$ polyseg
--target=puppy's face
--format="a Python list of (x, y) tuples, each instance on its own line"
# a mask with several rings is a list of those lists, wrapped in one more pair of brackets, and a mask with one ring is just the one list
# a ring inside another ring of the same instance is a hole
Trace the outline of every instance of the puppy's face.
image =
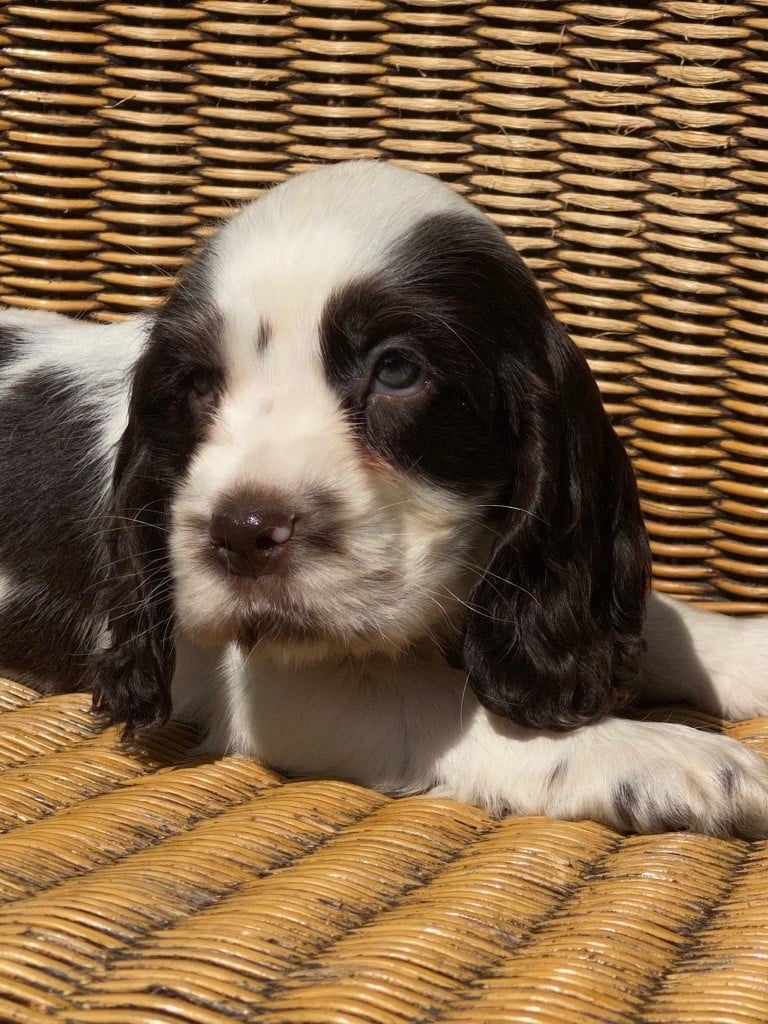
[(179, 623), (202, 640), (263, 645), (290, 657), (317, 657), (325, 651), (396, 649), (429, 631), (443, 633), (476, 579), (491, 505), (507, 472), (500, 442), (503, 412), (495, 381), (487, 282), (478, 263), (483, 236), (498, 244), (493, 231), (473, 209), (436, 181), (367, 162), (294, 179), (246, 210), (221, 232), (160, 316), (153, 341), (157, 354), (156, 391), (164, 378), (175, 378), (177, 414), (165, 423), (177, 450), (185, 456), (181, 480), (172, 502), (170, 544)]
[(113, 532), (112, 643), (100, 671), (105, 683), (96, 701), (115, 717), (138, 723), (167, 715), (173, 664), (172, 619), (202, 642), (237, 642), (294, 660), (402, 649), (425, 635), (463, 657), (470, 683), (488, 708), (528, 725), (565, 727), (593, 719), (612, 706), (616, 681), (636, 673), (648, 572), (648, 553), (631, 466), (606, 418), (586, 362), (552, 315), (529, 272), (494, 225), (440, 182), (384, 164), (359, 162), (326, 168), (279, 185), (231, 221), (209, 244), (158, 314), (149, 344), (135, 371), (129, 420), (117, 458), (112, 504), (122, 528)]

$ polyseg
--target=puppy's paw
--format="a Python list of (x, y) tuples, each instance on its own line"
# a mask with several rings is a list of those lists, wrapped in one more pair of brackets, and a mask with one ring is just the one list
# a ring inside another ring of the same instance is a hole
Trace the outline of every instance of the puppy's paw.
[(679, 830), (752, 839), (768, 836), (768, 765), (759, 757), (733, 739), (674, 724), (612, 720), (615, 731), (608, 744), (605, 726), (597, 745), (586, 743), (550, 787), (546, 813), (565, 818), (591, 818), (624, 832), (654, 833)]

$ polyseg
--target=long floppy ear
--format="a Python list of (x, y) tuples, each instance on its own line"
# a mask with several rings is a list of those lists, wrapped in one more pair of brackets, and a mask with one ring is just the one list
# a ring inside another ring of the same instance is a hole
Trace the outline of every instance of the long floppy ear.
[(135, 381), (128, 425), (119, 444), (109, 512), (106, 524), (112, 571), (105, 585), (105, 602), (111, 636), (110, 646), (97, 658), (93, 709), (111, 722), (124, 722), (127, 734), (165, 722), (171, 711), (171, 685), (175, 664), (173, 607), (167, 543), (169, 489), (164, 482), (162, 470), (149, 442), (138, 397), (142, 390)]
[(645, 603), (650, 579), (650, 555), (631, 464), (603, 409), (598, 388), (581, 353), (546, 308), (541, 300), (535, 368), (516, 367), (501, 373), (510, 430), (510, 484), (500, 502), (510, 508), (492, 525), (499, 536), (484, 573), (472, 594), (464, 641), (464, 663), (479, 701), (494, 712), (531, 728), (565, 729), (591, 721), (609, 712), (622, 699), (622, 689), (639, 671)]

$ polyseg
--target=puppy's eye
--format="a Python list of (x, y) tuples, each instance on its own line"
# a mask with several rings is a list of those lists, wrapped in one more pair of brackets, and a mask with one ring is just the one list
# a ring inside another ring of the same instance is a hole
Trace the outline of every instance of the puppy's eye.
[(421, 389), (426, 380), (426, 371), (408, 354), (395, 350), (386, 353), (380, 357), (373, 369), (371, 389), (373, 393), (383, 394), (400, 395), (404, 396), (414, 394)]
[(214, 371), (204, 368), (199, 368), (189, 372), (184, 381), (184, 387), (187, 407), (197, 416), (210, 414), (216, 407), (218, 400), (220, 388), (219, 376)]
[(188, 388), (190, 393), (197, 398), (202, 399), (208, 398), (218, 388), (218, 382), (215, 374), (211, 371), (204, 369), (197, 369), (189, 374), (187, 381)]

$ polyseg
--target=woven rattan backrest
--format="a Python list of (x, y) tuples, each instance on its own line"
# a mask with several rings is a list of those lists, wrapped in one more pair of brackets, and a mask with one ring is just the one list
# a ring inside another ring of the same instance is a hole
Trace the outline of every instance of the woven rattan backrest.
[(216, 219), (272, 183), (321, 161), (383, 156), (443, 177), (486, 209), (523, 253), (599, 378), (608, 409), (635, 459), (656, 562), (658, 587), (740, 610), (768, 607), (768, 3), (559, 3), (383, 2), (379, 0), (310, 0), (300, 4), (215, 0), (167, 4), (32, 0), (0, 7), (2, 170), (0, 201), (0, 302), (112, 318), (155, 304), (192, 247)]

